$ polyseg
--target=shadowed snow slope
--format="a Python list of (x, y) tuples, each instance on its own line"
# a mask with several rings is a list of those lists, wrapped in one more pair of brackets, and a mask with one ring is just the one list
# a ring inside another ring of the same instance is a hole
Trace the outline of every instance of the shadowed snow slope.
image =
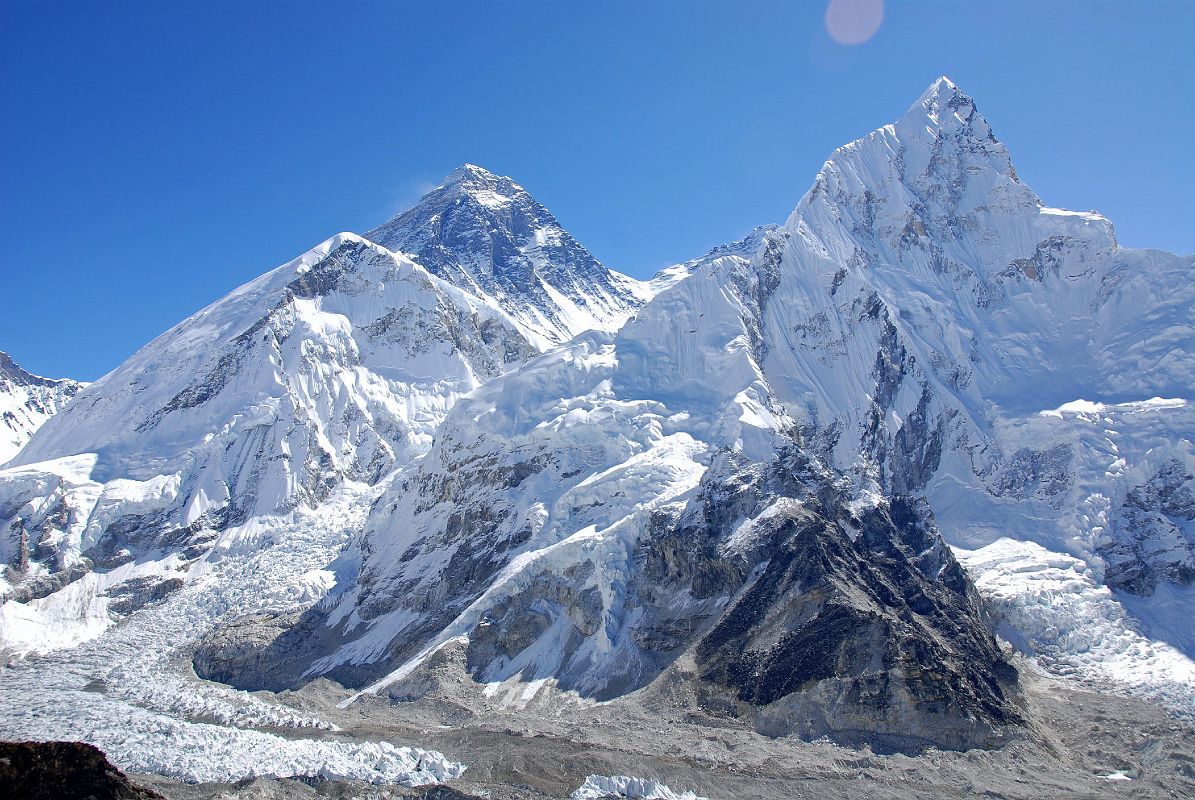
[(466, 163), (449, 175), (444, 184), (431, 191), (413, 208), (368, 233), (367, 237), (390, 249), (408, 253), (432, 273), (502, 308), (535, 344), (556, 344), (588, 329), (613, 330), (626, 320), (650, 292), (650, 287), (606, 268), (557, 223), (556, 219), (524, 189), (508, 177), (497, 176), (480, 167)]

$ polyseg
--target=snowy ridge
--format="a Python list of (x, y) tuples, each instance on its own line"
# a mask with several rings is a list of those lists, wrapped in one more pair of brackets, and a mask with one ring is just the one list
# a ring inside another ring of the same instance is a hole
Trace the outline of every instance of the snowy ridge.
[[(1121, 248), (1103, 216), (1048, 208), (1023, 182), (972, 99), (943, 77), (900, 120), (834, 152), (787, 220), (639, 283), (603, 267), (516, 183), (467, 164), (410, 210), (363, 237), (342, 233), (182, 322), (68, 403), (0, 473), (0, 651), (22, 659), (0, 670), (0, 733), (13, 738), (81, 738), (106, 748), (121, 766), (203, 781), (251, 775), (319, 774), (416, 783), (458, 775), (464, 766), (388, 744), (281, 738), (267, 728), (326, 729), (328, 722), (180, 671), (180, 656), (203, 675), (256, 689), (295, 686), (320, 675), (406, 700), (419, 695), (438, 653), (459, 652), (476, 683), (525, 705), (542, 690), (599, 701), (646, 688), (671, 669), (768, 735), (834, 736), (897, 748), (988, 746), (1019, 721), (1001, 651), (981, 623), (977, 596), (945, 541), (1001, 616), (1003, 635), (1056, 675), (1153, 699), (1184, 715), (1195, 706), (1190, 613), (1195, 612), (1195, 321), (1195, 258)], [(693, 798), (639, 778), (591, 776), (580, 790), (632, 797)], [(817, 657), (837, 646), (833, 670)]]
[(655, 296), (676, 283), (719, 259), (735, 259), (745, 264), (749, 262), (763, 244), (768, 234), (778, 229), (778, 225), (763, 225), (755, 228), (746, 236), (741, 239), (715, 247), (706, 255), (660, 270), (646, 285), (649, 289), (647, 300)]
[[(1190, 415), (1183, 395), (1195, 382), (1192, 259), (1119, 247), (1106, 218), (1048, 208), (1017, 177), (1009, 156), (971, 100), (947, 79), (940, 79), (897, 122), (835, 152), (782, 229), (766, 232), (748, 260), (736, 254), (704, 261), (658, 292), (612, 340), (589, 336), (494, 381), (453, 409), (426, 459), (375, 508), (360, 547), (360, 576), (354, 589), (327, 599), (328, 622), (346, 641), (313, 668), (352, 682), (353, 668), (392, 660), (401, 667), (370, 688), (401, 681), (440, 643), (467, 640), (478, 680), (546, 679), (599, 695), (638, 685), (653, 669), (639, 644), (642, 612), (631, 593), (655, 519), (667, 507), (687, 502), (721, 451), (766, 464), (790, 438), (837, 470), (865, 509), (889, 495), (925, 495), (948, 542), (973, 549), (989, 544), (1008, 530), (1090, 565), (1098, 583), (1124, 573), (1141, 585), (1187, 586), (1191, 532), (1185, 502), (1192, 489)], [(1104, 432), (1069, 425), (1068, 403), (1082, 396), (1119, 402)], [(1169, 649), (1161, 682), (1184, 680), (1189, 657)], [(529, 629), (513, 621), (533, 611), (548, 615)], [(690, 614), (710, 614), (710, 607), (678, 597), (657, 602), (692, 603)], [(502, 648), (509, 636), (533, 643), (517, 653)], [(471, 486), (467, 496), (454, 491), (454, 479)], [(1181, 398), (1166, 404), (1143, 401), (1158, 396)], [(1076, 639), (1057, 646), (1084, 648)]]
[[(455, 776), (463, 768), (437, 756), (389, 746), (282, 740), (255, 727), (327, 727), (325, 723), (211, 684), (196, 685), (171, 665), (197, 638), (243, 616), (293, 614), (321, 598), (337, 581), (326, 567), (369, 505), (368, 495), (428, 449), (433, 432), (456, 399), (531, 355), (557, 333), (537, 331), (507, 314), (491, 297), (474, 295), (440, 279), (403, 255), (346, 232), (244, 286), (163, 334), (94, 385), (83, 403), (37, 438), (36, 445), (0, 477), (0, 508), (5, 534), (0, 541), (0, 650), (8, 656), (48, 655), (10, 665), (0, 682), (0, 692), (11, 692), (3, 730), (13, 738), (81, 738), (103, 747), (125, 768), (158, 772), (190, 780), (213, 780), (250, 775), (320, 774), (416, 784)], [(579, 328), (607, 326), (626, 310), (620, 306), (611, 318), (570, 317)], [(551, 272), (553, 252), (539, 252), (535, 264)], [(642, 287), (609, 273), (612, 284)], [(104, 720), (129, 718), (123, 731)], [(348, 492), (352, 514), (337, 498)]]
[[(456, 405), (425, 456), (374, 508), (349, 561), (360, 566), (354, 579), (312, 610), (334, 636), (331, 653), (304, 650), (309, 638), (292, 640), (276, 676), (294, 671), (289, 658), (312, 665), (304, 676), (324, 675), (403, 698), (416, 690), (420, 668), (445, 647), (463, 647), (472, 677), (487, 685), (517, 679), (603, 700), (647, 686), (681, 653), (692, 654), (709, 680), (737, 680), (739, 666), (723, 667), (735, 649), (721, 646), (733, 634), (735, 615), (752, 614), (753, 576), (766, 575), (777, 592), (758, 602), (785, 603), (783, 592), (801, 584), (778, 573), (829, 563), (829, 573), (810, 571), (802, 579), (836, 588), (860, 579), (850, 564), (871, 549), (894, 571), (875, 578), (906, 596), (934, 596), (922, 619), (953, 619), (954, 653), (970, 652), (956, 685), (969, 685), (971, 670), (1000, 661), (959, 573), (929, 524), (876, 498), (849, 508), (837, 493), (844, 487), (818, 461), (807, 461), (798, 446), (794, 421), (773, 398), (762, 364), (767, 355), (764, 304), (770, 281), (753, 262), (721, 257), (659, 294), (612, 338), (591, 332), (490, 382)], [(772, 734), (792, 732), (815, 738), (825, 732), (848, 740), (873, 726), (895, 746), (986, 741), (998, 721), (1014, 714), (997, 688), (992, 698), (973, 697), (975, 713), (948, 720), (918, 721), (926, 710), (898, 689), (872, 717), (849, 710), (852, 681), (809, 667), (819, 683), (806, 710), (793, 692), (773, 688), (773, 666), (757, 668), (767, 685), (730, 684), (745, 704), (738, 712)], [(874, 631), (876, 636), (923, 634), (875, 621), (886, 612), (862, 587), (849, 595), (857, 625), (837, 629)], [(793, 660), (769, 653), (766, 633), (757, 638), (760, 664), (774, 665), (778, 674)], [(833, 554), (820, 561), (804, 548), (827, 548)], [(897, 686), (905, 668), (886, 662)], [(906, 535), (910, 551), (885, 537)], [(762, 249), (756, 260), (774, 257), (775, 247)], [(853, 526), (859, 544), (852, 545), (845, 528)]]
[(60, 411), (71, 398), (87, 385), (70, 379), (47, 379), (29, 373), (16, 364), (6, 353), (0, 351), (0, 466), (11, 460), (39, 428), (51, 417)]
[(506, 311), (530, 341), (541, 347), (558, 344), (590, 329), (612, 331), (618, 328), (651, 293), (651, 287), (605, 267), (558, 224), (554, 217), (517, 182), (467, 163), (448, 176), (443, 184), (429, 192), (415, 207), (366, 234), (368, 238), (392, 250), (407, 253), (434, 274)]
[(54, 588), (57, 575), (97, 567), (112, 569), (154, 551), (184, 551), (194, 558), (223, 527), (297, 505), (314, 507), (345, 480), (373, 483), (427, 449), (433, 431), (456, 399), (514, 362), (536, 352), (502, 312), (432, 276), (411, 261), (351, 234), (340, 234), (301, 257), (238, 290), (169, 331), (97, 383), (54, 424), (43, 429), (0, 478), (0, 505), (8, 516), (0, 551), (16, 596), (36, 596)]
[[(662, 293), (615, 337), (589, 333), (493, 382), (459, 403), (441, 429), (432, 450), (414, 472), (393, 484), (367, 524), (359, 584), (351, 593), (328, 598), (338, 604), (328, 621), (343, 628), (347, 643), (314, 664), (311, 672), (347, 677), (342, 665), (369, 664), (387, 656), (395, 640), (419, 643), (421, 629), (433, 635), (423, 652), (474, 630), (496, 606), (509, 605), (547, 580), (569, 596), (590, 595), (607, 613), (595, 615), (588, 640), (574, 652), (557, 638), (573, 636), (566, 622), (542, 632), (534, 648), (500, 657), (482, 673), (482, 681), (501, 681), (517, 673), (531, 680), (570, 673), (570, 685), (599, 694), (641, 681), (652, 670), (629, 637), (633, 601), (626, 590), (636, 546), (653, 511), (695, 489), (716, 447), (748, 447), (755, 458), (768, 458), (777, 426), (760, 386), (743, 319), (752, 317), (747, 295), (725, 290), (725, 276), (747, 281), (750, 274), (741, 259), (718, 260)], [(411, 670), (405, 666), (377, 686), (381, 688)], [(691, 332), (699, 323), (704, 340), (700, 345)], [(477, 569), (488, 570), (490, 577), (478, 582)]]

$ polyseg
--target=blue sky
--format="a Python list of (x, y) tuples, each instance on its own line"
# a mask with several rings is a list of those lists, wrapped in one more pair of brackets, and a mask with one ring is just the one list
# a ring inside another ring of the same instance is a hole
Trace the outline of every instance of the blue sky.
[(832, 149), (898, 117), (938, 74), (947, 74), (971, 95), (1012, 153), (1020, 175), (1051, 205), (1100, 211), (1115, 221), (1122, 244), (1195, 253), (1195, 59), (1193, 2), (945, 2), (888, 0), (879, 31), (864, 45), (838, 46), (825, 33), (825, 2), (617, 2), (184, 2), (67, 3), (0, 0), (0, 288), (0, 348), (39, 374), (96, 379), (160, 332), (235, 287), (341, 230), (365, 231), (409, 205), (460, 162), (474, 162), (518, 179), (606, 264), (641, 277), (766, 222), (783, 221)]

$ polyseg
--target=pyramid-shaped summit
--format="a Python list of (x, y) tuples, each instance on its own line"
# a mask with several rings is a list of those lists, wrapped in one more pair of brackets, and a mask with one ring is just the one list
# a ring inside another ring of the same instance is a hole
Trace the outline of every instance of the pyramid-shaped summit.
[(369, 239), (389, 249), (406, 253), (432, 273), (471, 293), (493, 301), (518, 323), (530, 340), (544, 346), (561, 342), (586, 329), (615, 330), (640, 304), (646, 290), (639, 282), (605, 267), (561, 226), (553, 215), (517, 182), (472, 164), (463, 164), (448, 175), (442, 184), (425, 195), (417, 205), (366, 234)]
[[(883, 262), (905, 261), (913, 251), (923, 251), (929, 267), (938, 274), (961, 269), (981, 275), (1006, 269), (1014, 260), (1033, 256), (1032, 246), (1058, 235), (1081, 242), (1093, 252), (1117, 247), (1111, 222), (1096, 213), (1069, 212), (1048, 208), (1017, 174), (1009, 153), (971, 97), (945, 76), (938, 78), (898, 120), (836, 150), (820, 169), (812, 188), (795, 209), (788, 224), (822, 231), (845, 226), (851, 239), (862, 236), (869, 242), (882, 242), (886, 247), (875, 255)], [(850, 265), (860, 258), (849, 249), (835, 254)]]

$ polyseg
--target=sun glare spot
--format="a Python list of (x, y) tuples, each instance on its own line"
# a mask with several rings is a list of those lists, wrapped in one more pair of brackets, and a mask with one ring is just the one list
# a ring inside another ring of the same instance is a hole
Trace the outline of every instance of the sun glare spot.
[(832, 39), (840, 44), (857, 45), (867, 41), (878, 31), (883, 19), (883, 0), (831, 0), (826, 8), (825, 19), (826, 29)]

